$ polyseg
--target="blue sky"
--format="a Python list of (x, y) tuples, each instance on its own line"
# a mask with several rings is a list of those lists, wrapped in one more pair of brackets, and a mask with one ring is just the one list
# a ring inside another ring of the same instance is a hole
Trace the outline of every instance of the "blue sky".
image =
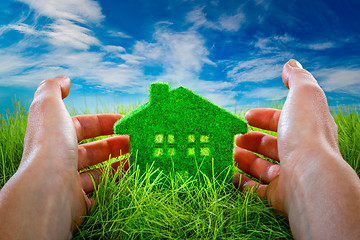
[(135, 0), (129, 1), (111, 0), (2, 0), (0, 6), (0, 112), (10, 107), (14, 95), (29, 103), (37, 86), (42, 80), (64, 74), (72, 78), (72, 88), (66, 103), (82, 108), (86, 99), (87, 106), (95, 106), (96, 99), (107, 105), (115, 101), (123, 103), (146, 101), (149, 87), (153, 81), (168, 81), (173, 88), (182, 85), (191, 89), (223, 107), (229, 108), (265, 104), (269, 101), (284, 98), (288, 91), (281, 81), (282, 65), (291, 58), (299, 60), (305, 68), (312, 72), (326, 92), (330, 105), (345, 105), (360, 104), (360, 1), (354, 0), (332, 1), (318, 0), (314, 1), (254, 0), (243, 1), (231, 0)]

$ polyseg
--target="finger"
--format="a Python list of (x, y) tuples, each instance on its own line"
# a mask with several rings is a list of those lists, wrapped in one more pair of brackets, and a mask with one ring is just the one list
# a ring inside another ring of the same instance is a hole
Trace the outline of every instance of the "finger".
[(235, 139), (235, 142), (238, 147), (257, 153), (270, 158), (274, 160), (279, 162), (279, 159), (277, 145), (277, 138), (273, 136), (260, 132), (253, 131), (243, 135), (237, 135)]
[[(67, 97), (69, 93), (70, 89), (71, 82), (69, 78), (63, 75), (62, 75), (60, 76), (59, 76), (54, 79), (49, 79), (45, 80), (40, 83), (36, 92), (35, 95), (40, 93), (44, 93), (45, 90), (49, 90), (53, 92), (60, 90), (61, 94), (61, 98), (63, 99)], [(56, 97), (56, 95), (52, 95), (52, 97)]]
[(259, 108), (257, 109), (252, 109), (248, 111), (245, 115), (245, 119), (248, 121), (249, 125), (262, 129), (267, 130), (273, 131), (277, 131), (279, 119), (280, 118), (281, 110), (265, 108)]
[[(70, 117), (62, 100), (64, 98), (69, 94), (70, 86), (70, 79), (64, 76), (61, 76), (54, 79), (48, 79), (41, 82), (34, 95), (34, 98), (29, 109), (28, 121), (25, 138), (24, 146), (23, 159), (28, 159), (28, 155), (36, 148), (39, 148), (42, 144), (42, 150), (46, 146), (58, 145), (58, 142), (62, 142), (62, 149), (52, 149), (51, 154), (54, 156), (61, 156), (63, 149), (70, 149), (76, 147), (76, 142), (73, 142), (75, 135)], [(66, 132), (66, 136), (59, 136), (59, 131)]]
[(234, 147), (234, 157), (235, 165), (244, 172), (260, 180), (265, 183), (269, 183), (279, 175), (280, 165), (269, 162), (246, 150), (242, 149), (238, 147)]
[(129, 153), (130, 149), (129, 148), (129, 136), (115, 136), (109, 138), (89, 143), (78, 145), (78, 170), (81, 170), (90, 166), (109, 160), (109, 156), (113, 158)]
[[(82, 187), (85, 192), (85, 193), (89, 193), (93, 191), (95, 187), (94, 183), (95, 184), (98, 184), (101, 180), (101, 178), (106, 170), (107, 172), (107, 166), (103, 168), (95, 169), (80, 173), (80, 176)], [(111, 164), (111, 169), (113, 175), (121, 165), (122, 167), (123, 165), (123, 171), (127, 171), (129, 167), (129, 159), (124, 159), (124, 160), (116, 162)]]
[[(290, 89), (290, 87), (297, 84), (301, 84), (304, 82), (316, 82), (316, 81), (307, 71), (303, 69), (302, 65), (297, 61), (293, 59), (291, 59), (285, 64), (283, 69), (282, 76), (283, 82), (286, 87)], [(300, 74), (301, 76), (301, 81), (297, 81), (295, 80)]]
[(123, 115), (117, 114), (99, 114), (97, 115), (83, 115), (72, 117), (72, 118), (76, 131), (78, 142), (82, 141), (82, 140), (99, 136), (108, 135), (114, 134), (113, 127), (114, 123), (123, 117)]
[(288, 147), (292, 148), (300, 145), (309, 144), (311, 147), (319, 143), (315, 141), (321, 139), (322, 143), (326, 142), (334, 149), (338, 149), (337, 127), (330, 113), (327, 101), (325, 94), (311, 73), (302, 68), (300, 64), (295, 60), (291, 60), (284, 65), (282, 76), (283, 81), (286, 86), (289, 87), (289, 92), (283, 108), (281, 120), (279, 126), (278, 139), (284, 139), (284, 147)]
[(240, 189), (240, 191), (245, 192), (252, 190), (256, 190), (254, 191), (261, 197), (265, 199), (266, 199), (266, 191), (267, 185), (261, 184), (240, 173), (236, 172), (234, 175), (234, 182), (233, 182), (235, 187)]

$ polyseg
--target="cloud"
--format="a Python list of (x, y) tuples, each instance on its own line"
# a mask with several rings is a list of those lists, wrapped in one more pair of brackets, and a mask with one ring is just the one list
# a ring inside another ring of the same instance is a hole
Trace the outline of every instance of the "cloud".
[(266, 88), (258, 87), (260, 88), (255, 88), (254, 90), (246, 92), (243, 92), (243, 96), (246, 98), (251, 98), (268, 100), (279, 100), (287, 96), (288, 92), (288, 90), (284, 88), (276, 87), (270, 87)]
[(12, 51), (5, 51), (0, 49), (0, 63), (1, 65), (0, 70), (0, 74), (1, 78), (0, 83), (2, 86), (15, 85), (21, 85), (24, 81), (23, 79), (20, 83), (12, 81), (11, 77), (12, 75), (23, 71), (34, 66), (39, 63), (39, 61), (33, 57), (25, 57), (20, 54), (20, 53)]
[(200, 27), (203, 27), (221, 31), (235, 32), (239, 30), (241, 26), (241, 25), (245, 20), (245, 15), (239, 10), (237, 10), (237, 13), (233, 15), (228, 15), (224, 14), (219, 17), (217, 21), (212, 21), (207, 19), (206, 15), (204, 12), (204, 8), (206, 7), (198, 7), (193, 10), (187, 13), (186, 18), (186, 22), (191, 23), (193, 24), (193, 28), (196, 29)]
[(121, 59), (126, 60), (124, 61), (128, 64), (140, 64), (142, 60), (146, 60), (145, 59), (144, 57), (131, 54), (123, 54), (119, 55)]
[(334, 43), (336, 42), (323, 42), (321, 43), (314, 43), (305, 45), (301, 45), (304, 46), (306, 48), (317, 51), (322, 50), (324, 50), (337, 47), (338, 44)]
[(339, 47), (342, 43), (334, 41), (320, 42), (311, 43), (313, 42), (303, 43), (298, 39), (288, 34), (282, 35), (276, 35), (264, 38), (258, 38), (254, 45), (256, 48), (260, 49), (262, 54), (278, 52), (284, 51), (284, 49), (290, 47), (294, 49), (300, 49), (298, 50), (308, 49), (316, 51), (320, 51), (333, 48)]
[(10, 64), (5, 68), (1, 68), (0, 75), (3, 77), (0, 80), (0, 86), (11, 86), (36, 87), (43, 79), (50, 78), (63, 74), (67, 75), (71, 78), (79, 78), (84, 80), (91, 84), (105, 88), (115, 88), (130, 92), (134, 89), (138, 89), (141, 84), (143, 73), (141, 69), (135, 66), (123, 64), (120, 66), (115, 62), (109, 62), (104, 60), (105, 54), (101, 52), (90, 52), (86, 51), (78, 52), (61, 49), (43, 54), (39, 58), (27, 57), (18, 57), (14, 54), (0, 56), (0, 62), (4, 65), (4, 58), (7, 58)]
[(270, 53), (279, 52), (283, 46), (293, 42), (297, 40), (296, 39), (287, 34), (283, 34), (285, 35), (275, 35), (270, 37), (264, 38), (258, 38), (254, 45), (255, 47), (260, 49), (262, 54)]
[(338, 68), (334, 69), (321, 69), (314, 72), (314, 76), (319, 79), (319, 84), (323, 87), (324, 91), (333, 92), (340, 92), (349, 93), (354, 95), (358, 95), (360, 91), (360, 69), (355, 69)]
[[(0, 73), (2, 77), (0, 81), (0, 86), (19, 86), (33, 88), (37, 86), (41, 80), (63, 74), (82, 79), (93, 85), (108, 87), (123, 87), (128, 90), (132, 87), (137, 88), (144, 72), (136, 66), (142, 58), (131, 54), (127, 54), (124, 47), (109, 45), (103, 45), (88, 24), (99, 23), (104, 17), (97, 2), (90, 0), (66, 1), (32, 1), (22, 0), (21, 2), (27, 3), (35, 13), (35, 17), (32, 22), (25, 18), (21, 18), (17, 22), (3, 26), (0, 31), (2, 33), (12, 30), (25, 34), (21, 39), (8, 47), (0, 50), (0, 62), (1, 66)], [(37, 25), (38, 20), (36, 15), (48, 18), (43, 25)], [(23, 54), (36, 46), (39, 50), (30, 55)], [(95, 51), (89, 49), (95, 46)], [(31, 24), (24, 23), (25, 20)], [(96, 51), (98, 49), (103, 51)]]
[(101, 8), (98, 2), (93, 0), (38, 0), (16, 0), (22, 2), (29, 5), (30, 8), (36, 11), (39, 15), (54, 19), (62, 19), (80, 22), (81, 23), (99, 23), (105, 18), (101, 11)]
[(100, 41), (95, 37), (93, 36), (93, 32), (89, 29), (78, 25), (70, 21), (62, 19), (60, 19), (49, 25), (48, 29), (41, 32), (48, 37), (47, 41), (56, 46), (71, 47), (78, 49), (88, 49), (92, 46), (96, 45), (100, 45)]
[(105, 45), (107, 46), (104, 46), (101, 48), (107, 52), (112, 53), (120, 53), (125, 52), (125, 48), (121, 46)]
[(132, 38), (132, 37), (124, 33), (119, 31), (110, 30), (109, 29), (108, 34), (113, 37), (126, 38)]
[(38, 35), (39, 33), (34, 27), (24, 23), (19, 23), (17, 24), (10, 24), (6, 26), (4, 26), (4, 31), (6, 27), (6, 30), (15, 30), (22, 33), (32, 35)]
[(234, 62), (230, 65), (229, 69), (230, 69), (227, 73), (227, 78), (231, 79), (237, 83), (248, 82), (262, 82), (270, 80), (281, 76), (282, 67), (287, 60), (291, 58), (291, 54), (287, 53), (282, 53), (281, 56), (274, 56), (270, 58), (265, 58), (261, 57), (254, 59), (246, 61), (242, 61)]
[(162, 65), (166, 72), (175, 74), (179, 79), (183, 79), (183, 76), (187, 76), (187, 73), (193, 73), (198, 74), (201, 70), (204, 64), (214, 65), (214, 63), (208, 58), (209, 52), (205, 46), (205, 41), (200, 34), (194, 31), (176, 32), (172, 31), (167, 28), (158, 28), (153, 35), (155, 42), (138, 41), (134, 47), (134, 54), (145, 57), (147, 59), (147, 63)]
[(245, 15), (243, 13), (239, 12), (237, 14), (233, 15), (222, 15), (219, 19), (218, 21), (220, 26), (220, 30), (225, 29), (223, 30), (230, 31), (234, 31), (234, 32), (239, 30), (241, 26), (241, 24), (244, 20), (245, 19)]
[(236, 94), (230, 90), (234, 88), (234, 83), (227, 81), (211, 81), (199, 78), (205, 65), (210, 66), (217, 66), (214, 62), (209, 59), (209, 52), (205, 45), (205, 39), (198, 32), (191, 29), (183, 32), (176, 32), (164, 27), (158, 27), (153, 36), (154, 42), (139, 41), (135, 44), (133, 54), (144, 57), (143, 63), (147, 66), (161, 66), (162, 72), (158, 75), (147, 76), (148, 82), (157, 81), (164, 82), (170, 82), (173, 88), (182, 85), (207, 98), (213, 102), (221, 106), (228, 106), (234, 104)]

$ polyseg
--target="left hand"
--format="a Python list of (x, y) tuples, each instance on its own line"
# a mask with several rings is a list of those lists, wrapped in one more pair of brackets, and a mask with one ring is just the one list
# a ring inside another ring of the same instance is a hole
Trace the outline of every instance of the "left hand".
[[(46, 80), (39, 85), (29, 110), (28, 123), (24, 143), (24, 150), (21, 162), (18, 170), (14, 175), (5, 185), (0, 193), (0, 232), (4, 238), (21, 238), (25, 236), (31, 239), (67, 238), (82, 222), (82, 218), (91, 207), (93, 202), (86, 194), (94, 190), (92, 176), (99, 182), (101, 175), (101, 170), (92, 170), (78, 174), (80, 170), (107, 160), (111, 157), (116, 157), (129, 152), (129, 140), (127, 136), (117, 136), (94, 142), (80, 145), (77, 144), (84, 139), (113, 134), (113, 124), (123, 116), (118, 114), (107, 114), (78, 116), (71, 118), (62, 100), (69, 94), (70, 86), (70, 79), (64, 76)], [(120, 164), (119, 162), (112, 165), (115, 171)], [(125, 170), (128, 170), (128, 161), (125, 160)]]

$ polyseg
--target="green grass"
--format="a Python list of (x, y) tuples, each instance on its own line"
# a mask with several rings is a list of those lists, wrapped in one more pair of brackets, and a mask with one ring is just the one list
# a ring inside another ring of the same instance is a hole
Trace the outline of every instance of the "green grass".
[[(141, 177), (138, 171), (124, 173), (120, 171), (113, 173), (106, 168), (105, 177), (92, 194), (97, 200), (91, 212), (86, 216), (82, 225), (74, 234), (74, 239), (274, 239), (278, 238), (292, 239), (292, 235), (287, 221), (276, 213), (266, 204), (251, 192), (244, 194), (240, 192), (228, 183), (219, 183), (200, 174), (206, 180), (201, 184), (195, 184), (193, 179), (183, 179), (179, 174), (167, 179), (171, 184), (164, 188), (162, 180), (166, 177), (151, 167)], [(0, 116), (0, 188), (14, 174), (20, 162), (23, 148), (23, 140), (26, 127), (27, 115), (26, 109), (18, 100), (14, 100), (15, 111)], [(339, 141), (341, 153), (358, 174), (360, 174), (359, 160), (360, 156), (360, 119), (355, 107), (333, 109), (332, 113), (339, 129)], [(120, 113), (125, 114), (135, 107), (117, 104), (113, 107), (100, 105), (100, 109), (95, 112), (108, 113)], [(72, 115), (94, 113), (86, 108), (78, 112), (73, 108), (69, 108)], [(154, 181), (150, 181), (152, 173), (158, 176)], [(246, 109), (235, 113), (242, 116)], [(281, 108), (281, 103), (271, 107)]]

